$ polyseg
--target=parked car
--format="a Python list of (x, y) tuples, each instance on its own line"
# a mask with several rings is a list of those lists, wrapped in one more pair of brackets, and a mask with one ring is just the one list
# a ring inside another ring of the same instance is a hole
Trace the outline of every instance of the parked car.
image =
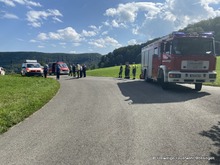
[(0, 75), (5, 75), (5, 69), (2, 67), (0, 67)]
[(22, 64), (21, 75), (24, 76), (43, 76), (43, 67), (36, 61), (38, 60), (27, 60)]
[(66, 63), (62, 62), (49, 62), (48, 66), (49, 64), (49, 75), (56, 74), (56, 66), (59, 65), (60, 69), (60, 74), (64, 75), (68, 75), (70, 70), (69, 69)]

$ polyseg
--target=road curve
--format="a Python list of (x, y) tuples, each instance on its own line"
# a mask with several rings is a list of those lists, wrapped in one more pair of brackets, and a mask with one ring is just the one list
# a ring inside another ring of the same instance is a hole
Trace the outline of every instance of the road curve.
[(191, 85), (179, 86), (174, 86), (168, 90), (162, 90), (157, 84), (151, 83), (147, 83), (141, 80), (128, 80), (113, 78), (107, 78), (89, 77), (77, 79), (62, 75), (60, 80), (61, 88), (55, 97), (46, 105), (27, 119), (0, 136), (0, 164), (5, 165), (74, 165), (80, 164), (84, 165), (127, 164), (135, 165), (150, 164), (148, 165), (173, 164), (177, 165), (186, 164), (202, 165), (205, 164), (220, 164), (220, 88), (204, 86), (201, 92), (196, 92)]

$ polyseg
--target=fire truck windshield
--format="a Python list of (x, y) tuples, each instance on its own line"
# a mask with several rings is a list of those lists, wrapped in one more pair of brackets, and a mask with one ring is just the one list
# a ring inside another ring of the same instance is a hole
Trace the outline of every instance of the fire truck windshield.
[(172, 43), (172, 54), (179, 55), (210, 55), (210, 54), (214, 55), (214, 50), (213, 39), (211, 38), (192, 37), (191, 37), (186, 37), (182, 38), (175, 38)]

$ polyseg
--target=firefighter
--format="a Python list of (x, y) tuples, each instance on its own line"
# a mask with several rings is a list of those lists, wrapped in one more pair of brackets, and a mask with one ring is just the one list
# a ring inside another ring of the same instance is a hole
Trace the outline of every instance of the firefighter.
[(125, 67), (125, 77), (126, 79), (130, 79), (130, 65), (127, 63)]
[(47, 63), (44, 67), (43, 71), (44, 73), (44, 77), (47, 78), (48, 71), (48, 67)]
[(82, 67), (82, 71), (83, 77), (86, 77), (86, 69), (87, 69), (85, 64), (83, 64)]
[(119, 78), (122, 78), (123, 67), (124, 66), (120, 65), (119, 76)]
[(76, 77), (76, 67), (74, 63), (72, 66), (72, 71), (73, 77)]
[(72, 67), (74, 67), (70, 64), (69, 76), (72, 76)]
[(56, 79), (59, 80), (60, 78), (60, 68), (59, 64), (56, 64)]
[(136, 77), (136, 74), (137, 66), (134, 61), (132, 67), (132, 71), (133, 79), (137, 78)]

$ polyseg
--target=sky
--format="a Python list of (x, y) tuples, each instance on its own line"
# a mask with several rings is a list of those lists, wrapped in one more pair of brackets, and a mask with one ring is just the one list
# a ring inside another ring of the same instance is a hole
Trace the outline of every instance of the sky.
[(141, 44), (157, 37), (161, 37), (183, 28), (190, 24), (204, 20), (220, 16), (220, 0), (147, 0), (143, 1), (125, 0), (0, 0), (0, 52), (23, 51), (32, 51), (54, 53), (99, 53), (104, 55), (118, 48), (130, 45)]

